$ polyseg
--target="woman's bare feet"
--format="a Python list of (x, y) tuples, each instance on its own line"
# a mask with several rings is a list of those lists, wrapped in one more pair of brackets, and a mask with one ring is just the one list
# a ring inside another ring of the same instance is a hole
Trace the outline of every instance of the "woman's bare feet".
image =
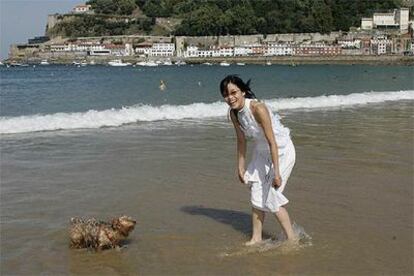
[(246, 245), (244, 246), (251, 246), (256, 245), (262, 242), (262, 240), (260, 239), (252, 239), (244, 244)]

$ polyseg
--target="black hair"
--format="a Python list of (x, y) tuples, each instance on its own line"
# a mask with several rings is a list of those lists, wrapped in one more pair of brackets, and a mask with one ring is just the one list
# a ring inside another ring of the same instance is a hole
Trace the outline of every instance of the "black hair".
[(220, 87), (221, 95), (224, 97), (227, 91), (227, 87), (229, 83), (231, 83), (237, 86), (241, 91), (245, 93), (245, 98), (256, 99), (256, 95), (251, 91), (250, 84), (251, 80), (249, 79), (246, 83), (237, 75), (227, 75), (220, 83)]
[[(224, 97), (227, 92), (227, 87), (229, 83), (231, 83), (237, 86), (241, 91), (245, 93), (244, 97), (246, 98), (253, 99), (257, 99), (255, 94), (251, 91), (250, 85), (251, 79), (249, 79), (246, 83), (237, 75), (227, 75), (220, 83), (220, 91), (222, 96)], [(229, 108), (229, 112), (228, 117), (230, 114), (230, 112), (232, 112), (238, 121), (238, 111)], [(242, 127), (240, 123), (238, 124)]]

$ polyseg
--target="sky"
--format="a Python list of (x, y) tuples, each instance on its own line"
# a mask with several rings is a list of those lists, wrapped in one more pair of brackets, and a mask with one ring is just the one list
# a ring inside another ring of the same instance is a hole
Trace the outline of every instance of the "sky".
[(48, 14), (61, 13), (65, 13), (70, 12), (75, 5), (85, 3), (87, 0), (0, 0), (0, 56), (1, 60), (7, 58), (10, 44), (19, 43), (27, 43), (27, 40), (36, 36), (43, 36), (45, 32), (45, 28)]

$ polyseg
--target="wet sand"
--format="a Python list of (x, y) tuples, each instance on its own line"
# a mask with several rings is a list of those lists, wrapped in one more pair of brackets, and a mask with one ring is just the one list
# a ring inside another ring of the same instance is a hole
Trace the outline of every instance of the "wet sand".
[[(269, 250), (247, 248), (242, 245), (250, 236), (250, 211), (248, 189), (237, 182), (235, 174), (235, 144), (234, 131), (225, 119), (194, 121), (189, 120), (161, 122), (87, 131), (67, 131), (9, 136), (3, 135), (1, 141), (1, 275), (71, 274), (82, 275), (252, 275), (275, 274), (279, 275), (302, 274), (325, 275), (409, 275), (413, 273), (413, 114), (412, 101), (363, 106), (344, 109), (282, 112), (283, 122), (291, 129), (297, 152), (297, 162), (284, 194), (291, 200), (287, 207), (293, 220), (304, 228), (312, 240), (297, 250), (285, 251), (279, 247)], [(73, 216), (93, 216), (104, 219), (125, 213), (137, 219), (137, 225), (127, 242), (127, 247), (119, 251), (112, 250), (99, 253), (68, 249), (68, 219)], [(266, 238), (275, 238), (281, 231), (273, 217), (267, 216), (264, 229)]]

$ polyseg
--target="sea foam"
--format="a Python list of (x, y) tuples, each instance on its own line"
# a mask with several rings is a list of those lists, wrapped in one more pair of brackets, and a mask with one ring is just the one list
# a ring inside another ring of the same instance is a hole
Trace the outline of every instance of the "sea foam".
[[(164, 105), (160, 106), (138, 105), (117, 109), (101, 110), (103, 111), (90, 110), (86, 112), (72, 113), (59, 113), (43, 115), (36, 115), (13, 117), (0, 117), (0, 133), (4, 134), (71, 129), (82, 129), (106, 127), (112, 127), (139, 122), (147, 122), (165, 120), (175, 120), (195, 118), (199, 119), (226, 116), (228, 111), (226, 104), (222, 102), (216, 102), (212, 103), (195, 103), (187, 105)], [(414, 100), (414, 90), (406, 91), (378, 92), (355, 93), (347, 95), (335, 95), (311, 97), (285, 98), (265, 100), (266, 104), (274, 111), (295, 109), (306, 110), (318, 109), (332, 107), (345, 107), (355, 105), (361, 105), (371, 103), (379, 103), (389, 101), (410, 100)]]

